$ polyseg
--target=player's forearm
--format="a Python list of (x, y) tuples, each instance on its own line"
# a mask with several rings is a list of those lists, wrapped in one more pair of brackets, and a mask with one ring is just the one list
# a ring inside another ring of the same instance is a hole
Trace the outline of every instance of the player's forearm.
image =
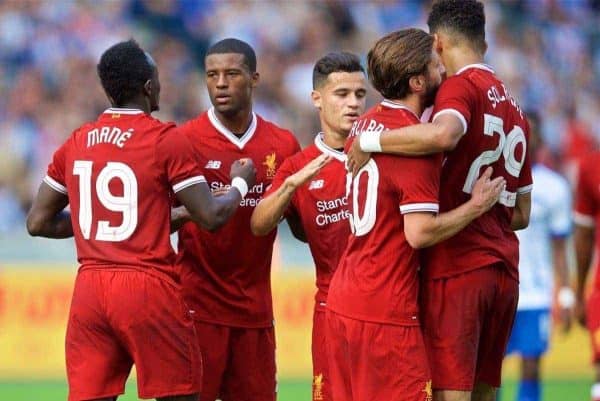
[(191, 217), (187, 209), (183, 206), (171, 209), (171, 214), (170, 229), (171, 233), (178, 231), (186, 222), (191, 221)]
[(423, 155), (447, 151), (448, 145), (436, 124), (426, 123), (428, 124), (419, 124), (388, 131), (380, 137), (381, 153), (402, 154)]
[(587, 276), (591, 266), (593, 250), (594, 248), (594, 229), (588, 227), (576, 226), (574, 234), (574, 239), (576, 258), (577, 270), (576, 291), (576, 295), (579, 299), (583, 299)]
[(531, 192), (527, 193), (517, 195), (515, 207), (513, 211), (513, 215), (511, 221), (511, 229), (514, 231), (522, 230), (528, 227), (529, 223), (531, 207)]
[(30, 235), (56, 239), (68, 238), (73, 236), (73, 230), (71, 222), (71, 214), (63, 211), (50, 218), (45, 218), (47, 217), (37, 215), (34, 213), (30, 213), (27, 219), (27, 228)]
[(412, 235), (407, 230), (405, 217), (405, 232), (408, 242), (413, 248), (418, 249), (432, 246), (453, 236), (463, 229), (472, 221), (483, 213), (476, 208), (469, 202), (468, 202), (448, 212), (435, 215), (430, 215), (420, 222), (416, 222)]
[(228, 192), (221, 196), (216, 197), (212, 197), (212, 201), (207, 213), (202, 215), (199, 219), (192, 217), (195, 221), (210, 231), (215, 231), (222, 227), (231, 217), (234, 214), (243, 198), (237, 188), (232, 187)]
[(558, 288), (570, 286), (569, 274), (567, 260), (566, 243), (566, 239), (562, 238), (557, 238), (552, 241), (553, 255), (554, 270), (555, 276), (557, 280), (557, 286)]
[(276, 228), (283, 216), (292, 198), (296, 188), (286, 180), (282, 186), (277, 191), (262, 199), (254, 210), (251, 219), (251, 229), (254, 235), (258, 236), (262, 236), (266, 235)]

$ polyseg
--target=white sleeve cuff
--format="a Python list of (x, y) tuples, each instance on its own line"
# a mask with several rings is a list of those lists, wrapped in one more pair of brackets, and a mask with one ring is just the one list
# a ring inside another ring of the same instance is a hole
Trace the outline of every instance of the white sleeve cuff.
[(517, 193), (520, 194), (525, 194), (531, 192), (533, 188), (533, 184), (525, 186), (524, 186), (517, 189)]
[(595, 220), (593, 216), (591, 216), (576, 212), (574, 212), (574, 220), (576, 224), (582, 226), (587, 227), (591, 227), (589, 228), (595, 227)]
[(440, 115), (445, 114), (451, 114), (458, 118), (463, 126), (463, 130), (462, 135), (464, 135), (467, 131), (468, 126), (467, 123), (466, 118), (458, 110), (450, 108), (446, 109), (441, 110), (434, 115), (431, 121), (435, 121)]
[(400, 210), (401, 214), (413, 213), (418, 212), (424, 212), (439, 213), (439, 204), (435, 203), (414, 203), (412, 204), (400, 205)]
[(188, 178), (172, 186), (173, 191), (176, 193), (190, 186), (204, 182), (206, 182), (206, 180), (204, 176), (200, 175), (201, 176), (196, 176)]
[(43, 180), (46, 184), (56, 191), (61, 193), (67, 195), (67, 191), (66, 187), (55, 180), (51, 177), (47, 175), (46, 175)]

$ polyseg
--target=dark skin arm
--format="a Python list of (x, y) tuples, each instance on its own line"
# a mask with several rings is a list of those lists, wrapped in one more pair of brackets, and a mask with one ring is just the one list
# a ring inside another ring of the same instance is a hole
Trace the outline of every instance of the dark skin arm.
[(294, 214), (287, 217), (286, 218), (291, 231), (295, 238), (302, 242), (308, 243), (308, 241), (300, 219), (298, 215)]
[[(185, 222), (189, 220), (193, 221), (201, 227), (210, 231), (215, 231), (224, 225), (237, 209), (242, 199), (241, 195), (237, 189), (231, 188), (224, 194), (217, 197), (213, 196), (207, 184), (204, 182), (186, 188), (176, 193), (176, 197), (183, 206), (173, 209), (171, 213), (171, 233), (180, 228)], [(175, 222), (173, 219), (175, 213)]]
[(45, 183), (42, 182), (28, 214), (26, 223), (29, 234), (33, 236), (38, 236), (57, 239), (73, 237), (73, 230), (71, 222), (71, 214), (62, 210), (68, 205), (69, 201), (67, 196), (53, 189)]
[(515, 207), (513, 212), (513, 216), (511, 222), (511, 229), (514, 231), (525, 229), (529, 225), (529, 221), (531, 208), (531, 192), (523, 194), (519, 194), (517, 195)]

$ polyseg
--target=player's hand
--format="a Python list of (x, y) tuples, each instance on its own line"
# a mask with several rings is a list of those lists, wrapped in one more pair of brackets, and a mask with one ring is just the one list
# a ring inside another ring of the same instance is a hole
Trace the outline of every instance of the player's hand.
[(371, 154), (366, 152), (362, 151), (360, 147), (360, 138), (356, 137), (348, 152), (346, 166), (349, 172), (350, 171), (354, 177), (362, 167), (370, 160)]
[(474, 205), (479, 214), (482, 214), (489, 210), (498, 200), (506, 185), (506, 180), (502, 177), (498, 177), (492, 180), (491, 179), (493, 171), (492, 167), (488, 167), (474, 185), (470, 202)]
[(230, 178), (239, 177), (245, 180), (248, 186), (248, 188), (252, 188), (254, 186), (256, 178), (256, 170), (254, 166), (253, 161), (249, 158), (243, 158), (235, 161), (231, 166)]
[(575, 318), (580, 325), (585, 328), (586, 328), (587, 318), (586, 320), (586, 315), (585, 300), (581, 297), (577, 297), (574, 309), (574, 314)]
[(322, 167), (331, 161), (332, 157), (326, 154), (322, 154), (308, 163), (300, 170), (286, 179), (286, 184), (290, 186), (292, 189), (296, 189), (311, 179), (318, 174)]

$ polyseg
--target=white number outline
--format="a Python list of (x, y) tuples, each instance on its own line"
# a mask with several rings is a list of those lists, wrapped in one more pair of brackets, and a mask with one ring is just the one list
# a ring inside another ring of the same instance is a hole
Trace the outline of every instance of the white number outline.
[[(359, 171), (354, 178), (350, 172), (347, 176), (346, 196), (349, 196), (350, 186), (352, 186), (352, 200), (353, 204), (352, 213), (349, 217), (350, 224), (352, 233), (356, 236), (363, 236), (369, 233), (375, 225), (377, 214), (376, 208), (377, 206), (379, 178), (379, 171), (376, 162), (371, 158)], [(363, 174), (367, 174), (367, 178), (366, 195), (364, 211), (362, 216), (359, 215), (359, 204), (358, 200), (359, 192), (359, 185), (360, 179)]]
[[(123, 222), (118, 226), (111, 226), (109, 221), (99, 220), (95, 239), (101, 241), (120, 242), (128, 239), (136, 229), (138, 221), (138, 189), (137, 180), (134, 172), (128, 165), (118, 162), (107, 162), (106, 166), (101, 170), (96, 180), (96, 193), (100, 202), (106, 209), (123, 214)], [(74, 162), (73, 174), (79, 176), (80, 207), (79, 214), (79, 225), (84, 239), (89, 240), (91, 236), (91, 227), (93, 219), (91, 185), (93, 162), (78, 160)], [(110, 192), (109, 183), (114, 178), (120, 179), (123, 186), (123, 196), (116, 196)]]
[[(526, 138), (522, 128), (516, 125), (512, 128), (507, 136), (504, 131), (504, 123), (501, 118), (488, 114), (484, 114), (483, 134), (488, 136), (499, 135), (499, 142), (496, 149), (482, 152), (471, 164), (463, 188), (464, 193), (471, 194), (474, 185), (480, 174), (481, 168), (492, 164), (499, 160), (503, 155), (505, 170), (514, 177), (518, 178), (521, 170), (525, 161), (527, 149)], [(508, 207), (515, 207), (517, 194), (518, 193), (505, 190), (501, 194), (500, 198), (498, 202)], [(516, 160), (515, 153), (516, 147), (520, 142), (523, 146), (523, 152), (521, 156), (521, 160)]]

